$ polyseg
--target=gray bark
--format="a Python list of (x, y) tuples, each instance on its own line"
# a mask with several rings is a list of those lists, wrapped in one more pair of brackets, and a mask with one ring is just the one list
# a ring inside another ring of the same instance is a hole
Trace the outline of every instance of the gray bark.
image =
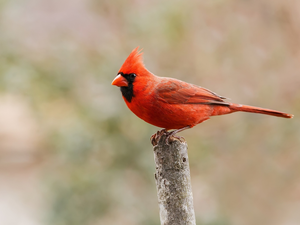
[(166, 136), (165, 131), (161, 131), (152, 137), (152, 143), (154, 147), (154, 155), (156, 167), (155, 178), (156, 182), (160, 216), (161, 225), (196, 225), (193, 203), (193, 199), (190, 175), (189, 163), (187, 151), (187, 146), (186, 142), (170, 136), (170, 143), (165, 143)]

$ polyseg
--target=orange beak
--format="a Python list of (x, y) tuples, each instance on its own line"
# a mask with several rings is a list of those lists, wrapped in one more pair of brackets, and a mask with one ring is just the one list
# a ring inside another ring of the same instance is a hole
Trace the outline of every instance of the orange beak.
[(118, 74), (112, 82), (112, 86), (113, 85), (120, 87), (124, 86), (128, 86), (128, 82), (124, 77), (119, 74), (119, 76)]

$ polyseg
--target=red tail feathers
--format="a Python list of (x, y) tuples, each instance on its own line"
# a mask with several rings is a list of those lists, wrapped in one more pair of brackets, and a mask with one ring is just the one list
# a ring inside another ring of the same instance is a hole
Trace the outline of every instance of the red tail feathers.
[(291, 114), (284, 113), (279, 111), (267, 109), (256, 107), (244, 105), (238, 104), (232, 104), (229, 106), (232, 111), (240, 111), (254, 113), (264, 114), (274, 116), (286, 118), (293, 118), (293, 115)]

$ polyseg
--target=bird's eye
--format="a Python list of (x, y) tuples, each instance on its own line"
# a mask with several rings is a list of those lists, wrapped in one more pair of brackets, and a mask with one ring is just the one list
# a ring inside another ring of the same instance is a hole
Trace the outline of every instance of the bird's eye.
[(128, 75), (131, 77), (129, 78), (134, 79), (136, 76), (136, 74), (132, 73)]

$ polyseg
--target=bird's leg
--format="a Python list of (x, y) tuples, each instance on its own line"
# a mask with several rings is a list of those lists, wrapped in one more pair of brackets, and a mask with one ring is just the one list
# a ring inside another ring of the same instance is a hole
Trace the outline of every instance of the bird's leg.
[(179, 139), (181, 142), (182, 138), (185, 142), (185, 139), (183, 137), (179, 136), (174, 136), (175, 134), (190, 128), (193, 126), (187, 126), (173, 131), (171, 132), (167, 132), (166, 143), (170, 142), (169, 141), (169, 138), (172, 136)]
[(184, 130), (191, 128), (191, 126), (187, 126), (173, 131), (169, 133), (171, 134), (170, 135), (174, 136), (175, 138), (174, 134), (178, 133)]
[(169, 145), (169, 138), (172, 137), (178, 138), (181, 141), (185, 141), (185, 139), (183, 137), (179, 136), (175, 136), (175, 134), (187, 129), (191, 128), (193, 126), (187, 126), (170, 132), (169, 133), (167, 129), (163, 129), (159, 131), (158, 131), (154, 134), (152, 135), (150, 139), (152, 144), (155, 145), (157, 144), (157, 138), (163, 136), (161, 135), (166, 135), (165, 143), (168, 145)]

